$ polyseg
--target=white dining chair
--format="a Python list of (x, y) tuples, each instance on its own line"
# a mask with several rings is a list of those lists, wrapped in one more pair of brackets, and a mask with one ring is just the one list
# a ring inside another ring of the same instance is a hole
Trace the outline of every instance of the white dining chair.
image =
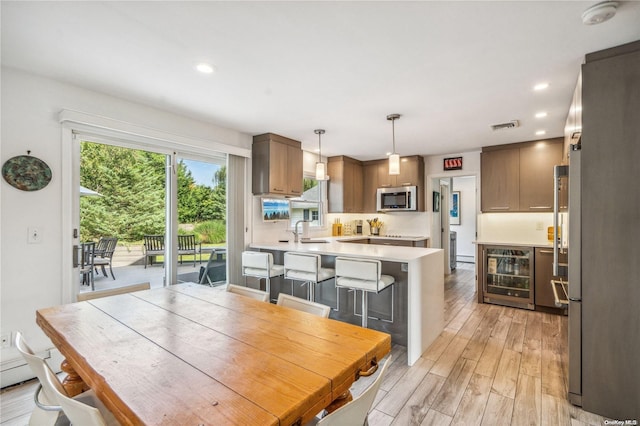
[(71, 398), (66, 395), (64, 389), (53, 372), (49, 369), (45, 369), (45, 375), (48, 386), (69, 420), (71, 425), (82, 426), (115, 426), (120, 424), (113, 415), (95, 395), (89, 395), (85, 392), (82, 396)]
[(325, 305), (300, 298), (283, 293), (280, 293), (277, 301), (277, 305), (298, 310), (326, 318), (328, 318), (331, 310), (330, 306)]
[(259, 290), (247, 287), (240, 286), (232, 284), (228, 284), (226, 290), (226, 291), (265, 302), (269, 302), (269, 292)]
[[(362, 327), (366, 328), (368, 323), (368, 293), (372, 292), (377, 294), (393, 284), (396, 280), (393, 276), (381, 274), (381, 261), (368, 259), (341, 257), (335, 258), (336, 282), (336, 286), (350, 289), (354, 291), (354, 315), (355, 313), (357, 291), (362, 291)], [(392, 286), (391, 291), (391, 318), (388, 320), (384, 319), (382, 321), (393, 322), (394, 318), (394, 293)]]
[(315, 301), (315, 286), (319, 283), (329, 280), (335, 277), (335, 270), (331, 268), (323, 268), (321, 265), (321, 255), (307, 253), (285, 252), (284, 257), (284, 279), (291, 280), (291, 292), (293, 296), (293, 286), (295, 281), (301, 282), (305, 285), (308, 285), (307, 292), (307, 299), (311, 301)]
[(348, 403), (331, 413), (326, 415), (320, 419), (314, 418), (307, 426), (315, 425), (320, 426), (339, 426), (350, 425), (355, 426), (368, 425), (368, 414), (372, 407), (374, 401), (383, 379), (386, 371), (391, 359), (391, 355), (389, 355), (383, 365), (379, 369), (378, 374), (373, 383), (358, 396)]
[[(64, 393), (64, 389), (54, 373), (43, 358), (37, 356), (27, 344), (21, 332), (16, 332), (15, 345), (31, 369), (38, 379), (40, 383), (35, 393), (34, 398), (36, 405), (29, 421), (29, 425), (37, 426), (58, 425), (63, 425), (68, 424), (71, 417), (59, 402), (56, 393), (55, 389), (61, 389)], [(74, 397), (74, 399), (96, 406), (98, 405), (103, 406), (91, 389)], [(118, 424), (112, 414), (105, 409), (106, 417), (110, 421), (106, 424)], [(47, 374), (51, 374), (51, 380), (47, 380)], [(84, 423), (77, 423), (76, 424), (81, 425)]]
[(274, 264), (273, 256), (271, 253), (265, 252), (244, 251), (242, 254), (242, 274), (245, 278), (245, 285), (246, 283), (246, 277), (255, 277), (261, 279), (265, 279), (266, 283), (265, 288), (266, 292), (270, 294), (270, 279), (284, 274), (284, 265)]

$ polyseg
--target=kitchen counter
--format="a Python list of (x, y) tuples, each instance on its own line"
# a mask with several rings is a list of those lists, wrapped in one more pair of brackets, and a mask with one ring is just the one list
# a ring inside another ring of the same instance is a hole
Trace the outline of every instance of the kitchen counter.
[[(320, 255), (343, 256), (351, 256), (372, 259), (377, 259), (396, 262), (409, 262), (432, 254), (443, 250), (437, 249), (413, 247), (393, 246), (370, 244), (345, 244), (344, 242), (355, 240), (374, 238), (400, 239), (400, 238), (365, 236), (350, 236), (346, 237), (327, 237), (313, 238), (309, 241), (329, 241), (324, 243), (320, 242), (266, 242), (251, 243), (250, 248), (269, 250), (284, 251), (298, 251), (315, 253)], [(418, 241), (426, 238), (419, 237)]]
[(347, 241), (351, 239), (380, 239), (397, 240), (414, 242), (418, 241), (427, 240), (430, 238), (429, 237), (421, 236), (405, 236), (383, 235), (374, 235), (366, 234), (368, 235), (361, 234), (363, 235), (355, 235), (347, 236), (333, 237), (340, 241)]
[[(257, 242), (249, 245), (253, 249), (272, 252), (277, 263), (281, 263), (285, 252), (292, 251), (314, 253), (322, 256), (323, 267), (334, 267), (335, 256), (345, 256), (366, 259), (382, 260), (382, 273), (394, 276), (396, 281), (392, 289), (396, 296), (394, 302), (395, 315), (394, 324), (373, 320), (369, 321), (369, 327), (390, 333), (395, 341), (407, 346), (407, 363), (412, 366), (441, 332), (444, 327), (444, 266), (443, 249), (348, 243), (348, 240), (380, 237), (364, 236), (351, 236), (347, 237), (336, 237), (314, 238), (310, 240), (323, 240), (328, 242)], [(359, 324), (361, 318), (350, 313), (354, 308), (353, 303), (350, 309), (345, 310), (343, 305), (338, 313), (332, 313), (331, 318)], [(378, 295), (370, 294), (370, 309), (374, 306), (376, 297), (381, 297), (380, 305), (388, 305), (390, 300), (384, 298), (384, 291)], [(355, 298), (344, 291), (349, 303)], [(288, 284), (285, 291), (290, 292)], [(322, 298), (318, 291), (316, 295)], [(272, 278), (272, 290), (274, 286)]]
[[(537, 242), (510, 241), (499, 241), (499, 242), (488, 240), (478, 240), (473, 242), (473, 244), (480, 245), (506, 246), (515, 246), (530, 247), (549, 248), (553, 248), (553, 244), (550, 242), (543, 243)], [(565, 245), (561, 248), (567, 248)]]

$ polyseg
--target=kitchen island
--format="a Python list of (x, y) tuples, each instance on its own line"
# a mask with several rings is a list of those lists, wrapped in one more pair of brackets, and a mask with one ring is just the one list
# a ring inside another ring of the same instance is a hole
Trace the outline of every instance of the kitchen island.
[[(323, 267), (334, 267), (335, 257), (340, 256), (382, 260), (382, 273), (394, 276), (396, 282), (389, 291), (385, 290), (379, 294), (369, 293), (369, 314), (379, 313), (380, 319), (369, 319), (369, 328), (387, 332), (391, 334), (393, 342), (407, 346), (407, 363), (412, 366), (441, 332), (444, 326), (444, 266), (443, 251), (439, 249), (391, 246), (372, 244), (350, 244), (345, 242), (349, 238), (338, 237), (313, 239), (307, 242), (257, 242), (250, 245), (252, 249), (271, 252), (276, 263), (283, 263), (284, 253), (290, 251), (312, 253), (321, 255)], [(332, 311), (331, 318), (359, 325), (362, 317), (353, 313), (362, 307), (352, 293), (342, 289), (338, 300), (333, 280), (317, 286), (316, 301), (333, 306), (340, 302), (339, 311)], [(291, 293), (290, 282), (279, 279), (271, 279), (272, 292), (280, 290), (286, 293)], [(389, 318), (391, 313), (391, 300), (390, 291), (393, 291), (394, 299), (393, 310), (394, 322), (390, 323), (384, 320)], [(299, 284), (294, 284), (295, 296), (303, 297), (307, 289), (301, 289)]]

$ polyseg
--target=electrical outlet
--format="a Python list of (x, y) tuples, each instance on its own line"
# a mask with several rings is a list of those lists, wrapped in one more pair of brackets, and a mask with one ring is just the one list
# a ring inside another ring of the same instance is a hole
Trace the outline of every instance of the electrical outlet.
[(538, 221), (537, 223), (536, 221), (536, 229), (537, 231), (541, 231), (544, 230), (544, 223), (542, 221)]
[(11, 334), (9, 333), (5, 334), (2, 334), (0, 338), (1, 344), (1, 348), (9, 348), (11, 345)]
[(42, 238), (40, 228), (36, 227), (29, 227), (28, 230), (28, 243), (31, 244), (39, 244), (42, 242)]

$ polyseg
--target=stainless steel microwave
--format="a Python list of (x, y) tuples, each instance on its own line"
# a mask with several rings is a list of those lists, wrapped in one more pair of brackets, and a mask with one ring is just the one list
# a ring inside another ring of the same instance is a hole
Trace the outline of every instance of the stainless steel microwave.
[(405, 187), (379, 188), (377, 190), (377, 211), (417, 211), (417, 186), (403, 186)]

